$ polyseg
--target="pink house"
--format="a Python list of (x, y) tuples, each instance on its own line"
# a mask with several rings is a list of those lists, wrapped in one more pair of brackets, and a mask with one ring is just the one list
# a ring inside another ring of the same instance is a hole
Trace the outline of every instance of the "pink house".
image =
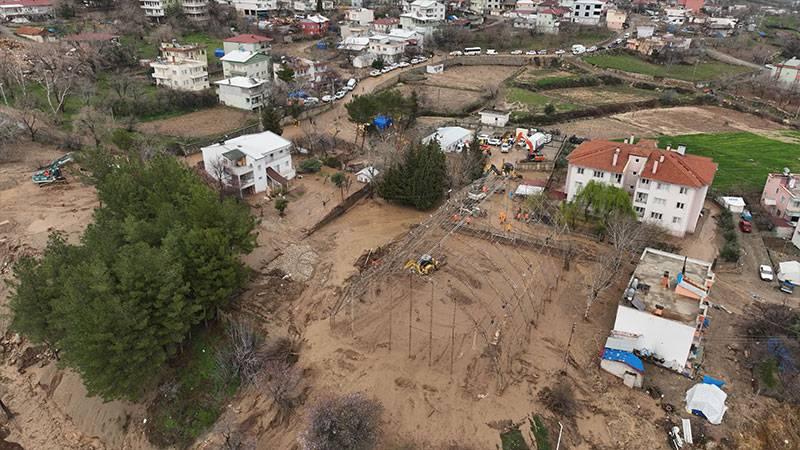
[(787, 169), (782, 173), (769, 173), (761, 198), (761, 203), (772, 216), (790, 221), (794, 224), (800, 222), (800, 175), (791, 173)]

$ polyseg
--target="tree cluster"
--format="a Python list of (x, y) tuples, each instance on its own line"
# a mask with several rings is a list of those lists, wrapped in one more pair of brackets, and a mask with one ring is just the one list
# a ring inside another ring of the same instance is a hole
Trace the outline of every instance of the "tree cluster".
[(302, 438), (306, 450), (370, 450), (376, 447), (380, 431), (380, 419), (383, 409), (380, 403), (367, 397), (362, 393), (352, 393), (341, 397), (333, 397), (325, 398), (316, 404), (311, 412), (308, 427)]
[(401, 160), (389, 167), (378, 184), (378, 193), (385, 199), (396, 203), (413, 207), (420, 210), (426, 210), (435, 206), (443, 198), (447, 175), (446, 158), (436, 141), (430, 143), (413, 145), (407, 148)]
[(359, 124), (370, 123), (379, 115), (387, 115), (396, 123), (408, 125), (412, 124), (418, 115), (419, 105), (418, 100), (415, 95), (408, 97), (403, 96), (398, 90), (387, 90), (379, 92), (365, 95), (355, 96), (352, 101), (345, 105), (351, 121)]
[(137, 398), (156, 382), (166, 362), (180, 351), (192, 327), (216, 316), (219, 308), (224, 307), (244, 284), (247, 274), (239, 257), (254, 248), (254, 221), (245, 207), (230, 200), (222, 200), (190, 169), (169, 156), (157, 156), (150, 161), (97, 159), (83, 164), (92, 170), (101, 206), (95, 211), (94, 220), (77, 244), (69, 244), (63, 236), (53, 234), (41, 258), (24, 257), (15, 265), (10, 307), (14, 314), (12, 327), (36, 342), (44, 342), (60, 350), (63, 363), (80, 373), (89, 393), (106, 399)]
[(735, 228), (736, 226), (734, 218), (731, 212), (727, 209), (723, 209), (718, 218), (718, 222), (724, 238), (725, 242), (720, 252), (720, 257), (726, 261), (731, 262), (737, 262), (739, 259), (741, 254), (741, 250), (737, 235)]

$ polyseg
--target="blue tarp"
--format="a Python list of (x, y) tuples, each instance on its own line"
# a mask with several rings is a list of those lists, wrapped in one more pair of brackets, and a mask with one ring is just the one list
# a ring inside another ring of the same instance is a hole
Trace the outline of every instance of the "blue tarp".
[(304, 98), (308, 97), (308, 94), (304, 92), (306, 91), (300, 90), (297, 91), (289, 92), (288, 97), (293, 98)]
[(780, 371), (786, 373), (793, 373), (797, 370), (797, 366), (792, 356), (781, 340), (780, 338), (773, 337), (768, 339), (767, 344), (768, 350), (777, 358)]
[(621, 362), (626, 364), (639, 372), (644, 372), (644, 366), (642, 361), (635, 355), (631, 352), (606, 348), (605, 348), (601, 359)]
[(319, 49), (327, 49), (327, 45), (324, 41), (320, 41), (316, 44), (316, 48)]
[(709, 375), (704, 375), (701, 383), (714, 385), (721, 388), (725, 385), (725, 382), (721, 380), (708, 376)]
[(392, 125), (393, 122), (391, 118), (387, 116), (383, 115), (379, 115), (373, 120), (373, 124), (380, 130), (383, 130), (387, 128)]
[(215, 57), (220, 58), (224, 56), (225, 54), (224, 50), (220, 48), (216, 48), (214, 52)]

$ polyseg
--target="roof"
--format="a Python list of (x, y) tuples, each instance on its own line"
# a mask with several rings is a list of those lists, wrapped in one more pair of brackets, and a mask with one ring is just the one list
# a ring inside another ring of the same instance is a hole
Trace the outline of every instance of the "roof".
[(254, 160), (258, 160), (264, 158), (273, 152), (291, 146), (291, 142), (274, 133), (269, 131), (245, 135), (230, 139), (222, 143), (217, 143), (202, 148), (203, 151), (210, 150), (214, 150), (221, 151), (222, 154), (226, 154), (231, 151), (239, 151), (248, 157)]
[(251, 43), (270, 42), (273, 40), (270, 38), (265, 36), (253, 34), (242, 34), (226, 39), (225, 38), (224, 42), (237, 43)]
[(260, 53), (243, 50), (235, 50), (225, 54), (220, 60), (226, 62), (246, 63), (252, 58), (258, 55)]
[(443, 150), (444, 149), (448, 148), (454, 144), (473, 134), (473, 131), (460, 127), (441, 127), (435, 132), (423, 139), (423, 143), (427, 143), (436, 138)]
[[(713, 280), (714, 275), (711, 269), (711, 263), (646, 247), (641, 257), (622, 300), (623, 306), (630, 306), (628, 299), (632, 297), (640, 305), (637, 309), (656, 314), (662, 317), (694, 326), (698, 312), (700, 300), (707, 297), (709, 288), (705, 288), (706, 280)], [(669, 288), (663, 287), (665, 273), (669, 281)]]
[(63, 39), (67, 41), (82, 42), (99, 42), (110, 41), (119, 37), (120, 36), (108, 33), (92, 32), (88, 32), (86, 33), (81, 33), (69, 35), (65, 36)]
[(235, 149), (223, 153), (222, 156), (232, 161), (236, 161), (241, 159), (245, 157), (245, 154), (241, 151), (237, 149)]
[(399, 23), (399, 19), (397, 18), (380, 18), (382, 19), (377, 19), (373, 21), (373, 24), (378, 25), (391, 25)]
[(640, 372), (644, 372), (644, 366), (642, 361), (631, 352), (620, 350), (605, 348), (601, 359), (621, 362)]
[[(617, 173), (622, 173), (630, 155), (648, 159), (641, 173), (641, 177), (667, 183), (698, 188), (711, 185), (717, 170), (717, 164), (710, 158), (657, 149), (640, 145), (601, 140), (591, 140), (583, 143), (573, 150), (567, 158), (570, 164)], [(613, 165), (613, 156), (618, 148), (619, 154), (617, 165)], [(656, 167), (655, 174), (652, 170)]]
[(491, 110), (487, 109), (479, 111), (479, 114), (487, 114), (505, 116), (509, 116), (511, 112), (505, 111)]
[(52, 6), (53, 2), (52, 0), (0, 0), (0, 7), (5, 6), (15, 6), (19, 5), (24, 6)]
[(329, 20), (329, 19), (321, 15), (317, 14), (315, 15), (311, 15), (306, 18), (307, 19), (302, 20), (303, 23), (311, 23), (322, 24), (330, 21)]
[(262, 79), (249, 77), (237, 76), (230, 78), (221, 80), (214, 82), (214, 84), (221, 85), (227, 85), (234, 86), (247, 89), (257, 87), (267, 83), (267, 81)]
[(39, 35), (45, 33), (45, 29), (40, 27), (23, 26), (16, 29), (14, 33), (18, 35)]
[(776, 65), (780, 67), (787, 66), (791, 66), (795, 67), (800, 66), (800, 58), (796, 57), (794, 57), (790, 59), (783, 62), (783, 63), (778, 64)]
[(417, 7), (427, 8), (435, 6), (438, 2), (434, 0), (416, 0), (410, 4), (412, 5), (410, 6), (419, 6)]

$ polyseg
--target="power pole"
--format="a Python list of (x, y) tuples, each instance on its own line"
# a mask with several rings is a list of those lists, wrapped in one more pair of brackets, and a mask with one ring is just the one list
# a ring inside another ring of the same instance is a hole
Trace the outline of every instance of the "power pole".
[(392, 319), (393, 321), (392, 315), (394, 303), (393, 301), (389, 309), (389, 314), (388, 335), (389, 340), (388, 345), (388, 349), (391, 354), (392, 348)]
[(408, 358), (411, 359), (412, 337), (412, 324), (413, 302), (413, 274), (409, 273), (409, 314), (408, 321), (409, 319), (408, 330)]
[(455, 350), (454, 345), (455, 329), (456, 307), (456, 302), (453, 298), (453, 308), (451, 326), (451, 351), (450, 372), (451, 378), (453, 373), (454, 359), (454, 352)]
[(434, 284), (431, 279), (431, 290), (430, 309), (429, 332), (429, 351), (428, 366), (430, 367), (432, 364), (432, 338), (433, 320), (434, 298)]
[(564, 366), (562, 370), (562, 372), (566, 372), (568, 362), (569, 358), (569, 354), (570, 348), (576, 325), (576, 322), (573, 322), (571, 329), (569, 338), (565, 353), (564, 362)]

